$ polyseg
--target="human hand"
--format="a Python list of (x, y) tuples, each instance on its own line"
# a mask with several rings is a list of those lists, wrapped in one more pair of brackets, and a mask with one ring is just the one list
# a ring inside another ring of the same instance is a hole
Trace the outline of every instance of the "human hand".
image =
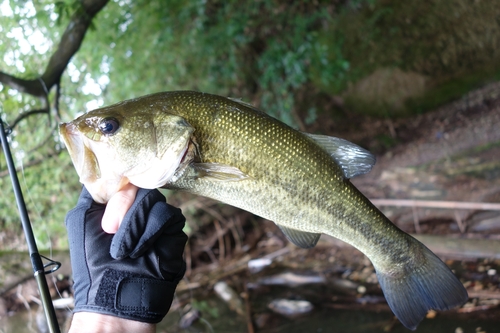
[(102, 229), (101, 222), (106, 206), (94, 202), (87, 190), (83, 188), (77, 206), (67, 214), (66, 221), (74, 279), (75, 301), (75, 312), (94, 312), (142, 322), (153, 323), (160, 322), (170, 308), (175, 288), (185, 271), (185, 263), (182, 256), (187, 237), (182, 231), (185, 220), (180, 210), (165, 203), (165, 198), (159, 191), (140, 189), (130, 209), (125, 215), (116, 235), (107, 234)]

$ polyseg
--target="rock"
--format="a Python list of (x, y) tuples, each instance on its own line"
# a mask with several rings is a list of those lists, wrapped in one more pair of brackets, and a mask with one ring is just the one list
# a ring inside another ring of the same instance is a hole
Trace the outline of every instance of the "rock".
[(201, 314), (199, 310), (192, 308), (182, 316), (179, 322), (179, 327), (183, 329), (185, 329), (189, 327), (197, 320), (201, 317)]
[(262, 278), (257, 281), (257, 284), (266, 285), (285, 285), (293, 288), (296, 287), (307, 284), (322, 284), (326, 282), (324, 277), (319, 275), (311, 276), (305, 275), (301, 275), (291, 272), (283, 273), (267, 277)]
[(214, 284), (214, 290), (217, 295), (224, 301), (228, 304), (229, 308), (234, 311), (241, 315), (245, 314), (243, 307), (243, 303), (240, 297), (226, 282), (221, 281)]
[(248, 266), (250, 273), (254, 274), (259, 272), (263, 270), (266, 267), (272, 264), (272, 260), (268, 258), (257, 258), (259, 259), (254, 259), (249, 261), (248, 264)]
[(304, 300), (277, 299), (268, 304), (268, 308), (275, 312), (280, 314), (289, 318), (293, 318), (302, 315), (306, 314), (312, 311), (314, 307), (311, 302)]

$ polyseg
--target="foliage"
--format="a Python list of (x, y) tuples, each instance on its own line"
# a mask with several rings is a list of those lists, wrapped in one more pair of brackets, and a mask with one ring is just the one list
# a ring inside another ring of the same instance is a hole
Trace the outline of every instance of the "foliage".
[[(109, 69), (109, 84), (105, 92), (106, 99), (117, 101), (161, 90), (191, 89), (242, 98), (260, 106), (267, 112), (291, 125), (296, 125), (289, 111), (294, 109), (294, 93), (310, 80), (312, 63), (316, 63), (314, 76), (330, 85), (350, 67), (340, 52), (342, 41), (333, 39), (333, 45), (326, 45), (319, 40), (320, 32), (332, 24), (335, 6), (328, 2), (312, 3), (299, 1), (290, 3), (272, 0), (250, 1), (197, 1), (187, 2), (179, 1), (162, 2), (140, 1), (131, 6), (124, 6), (117, 2), (109, 4), (96, 24), (96, 33), (89, 36), (89, 40), (77, 56), (75, 62), (77, 68), (94, 61), (90, 68), (97, 69), (95, 62), (99, 61)], [(332, 58), (331, 46), (335, 51), (335, 59)], [(81, 55), (88, 55), (84, 60)], [(94, 72), (92, 76), (101, 74)]]
[[(74, 56), (62, 77), (59, 113), (55, 112), (55, 92), (51, 91), (49, 97), (53, 110), (50, 115), (34, 116), (19, 123), (11, 137), (17, 165), (35, 165), (25, 169), (22, 177), (26, 192), (30, 192), (29, 207), (38, 237), (57, 238), (64, 233), (62, 225), (64, 213), (75, 203), (79, 188), (78, 179), (55, 130), (58, 120), (67, 121), (87, 110), (158, 91), (192, 89), (239, 98), (260, 107), (270, 114), (295, 127), (302, 127), (314, 123), (318, 114), (326, 111), (315, 100), (320, 93), (330, 98), (338, 94), (346, 98), (348, 108), (356, 109), (349, 101), (359, 101), (357, 109), (392, 117), (390, 107), (394, 92), (402, 96), (395, 105), (403, 105), (411, 96), (396, 89), (384, 89), (387, 97), (361, 89), (359, 94), (383, 101), (379, 104), (345, 95), (359, 82), (368, 82), (376, 86), (380, 80), (364, 80), (382, 67), (419, 74), (407, 78), (425, 76), (432, 87), (450, 81), (467, 82), (459, 86), (439, 86), (439, 96), (426, 97), (426, 102), (439, 103), (489, 76), (485, 66), (500, 67), (492, 63), (499, 60), (498, 7), (493, 2), (460, 0), (444, 1), (428, 0), (418, 1), (375, 0), (297, 1), (271, 0), (242, 1), (230, 0), (152, 0), (114, 0), (109, 2), (94, 20), (78, 53)], [(73, 14), (81, 12), (83, 2), (76, 0), (4, 0), (0, 0), (0, 55), (0, 70), (23, 78), (38, 78), (45, 68)], [(0, 99), (5, 113), (2, 118), (11, 123), (20, 113), (44, 107), (45, 102), (0, 84)], [(10, 196), (4, 194), (0, 199), (0, 226), (13, 228), (17, 220), (16, 209)], [(0, 191), (10, 193), (10, 182), (5, 175), (5, 160), (0, 156)], [(475, 73), (481, 69), (485, 74), (473, 79), (455, 80), (460, 75)], [(424, 105), (417, 99), (412, 99), (412, 108), (421, 111)]]
[[(330, 24), (335, 7), (332, 3), (285, 2), (269, 0), (242, 3), (237, 1), (137, 1), (117, 0), (109, 3), (98, 15), (81, 48), (71, 61), (61, 82), (62, 96), (58, 101), (61, 120), (67, 121), (79, 113), (102, 105), (162, 90), (192, 89), (243, 98), (266, 108), (268, 112), (291, 124), (294, 120), (286, 110), (293, 110), (294, 92), (310, 79), (308, 69), (312, 61), (322, 61), (328, 68), (327, 49), (318, 45), (317, 31)], [(49, 117), (45, 115), (32, 116), (20, 122), (10, 137), (17, 166), (33, 165), (20, 174), (37, 238), (46, 246), (50, 245), (50, 239), (64, 238), (63, 215), (75, 203), (79, 187), (77, 177), (56, 133), (57, 115), (52, 112)], [(5, 55), (0, 60), (0, 70), (24, 78), (37, 78), (53, 53), (65, 27), (73, 14), (81, 9), (80, 1), (4, 1), (0, 28), (5, 35), (0, 44), (0, 51)], [(0, 96), (5, 114), (1, 116), (8, 123), (24, 112), (44, 107), (45, 101), (19, 93), (6, 86), (0, 85)], [(18, 224), (17, 209), (11, 196), (0, 197), (1, 214), (0, 225), (11, 228)], [(0, 189), (9, 194), (10, 182), (6, 176), (3, 155), (0, 159), (1, 172)], [(52, 90), (50, 100), (54, 103), (55, 95)]]

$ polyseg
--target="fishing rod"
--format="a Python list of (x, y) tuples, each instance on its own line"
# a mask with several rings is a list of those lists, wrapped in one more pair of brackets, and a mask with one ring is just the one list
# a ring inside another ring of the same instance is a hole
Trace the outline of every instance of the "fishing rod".
[[(44, 257), (39, 254), (31, 225), (27, 211), (26, 206), (20, 186), (7, 138), (8, 133), (6, 132), (0, 111), (0, 135), (2, 146), (10, 175), (19, 212), (21, 221), (28, 247), (35, 278), (37, 282), (42, 304), (43, 306), (48, 327), (50, 333), (60, 333), (60, 330), (45, 275), (56, 271), (60, 267), (60, 263)], [(44, 265), (42, 261), (42, 257), (50, 262)], [(46, 271), (49, 266), (51, 269)]]

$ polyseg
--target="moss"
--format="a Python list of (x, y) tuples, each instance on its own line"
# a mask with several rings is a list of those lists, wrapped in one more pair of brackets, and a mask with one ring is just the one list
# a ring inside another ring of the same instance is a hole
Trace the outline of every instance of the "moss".
[[(361, 6), (354, 10), (346, 10), (337, 15), (327, 30), (319, 35), (318, 42), (326, 49), (331, 50), (329, 61), (342, 61), (344, 67), (333, 80), (321, 80), (321, 70), (314, 70), (316, 63), (312, 63), (313, 83), (329, 94), (338, 94), (343, 90), (349, 107), (359, 113), (393, 118), (426, 111), (460, 97), (468, 91), (492, 80), (500, 78), (500, 20), (500, 7), (493, 1), (451, 0), (447, 1), (431, 0), (414, 1), (380, 0)], [(425, 90), (416, 89), (411, 93), (405, 95), (398, 86), (397, 76), (384, 82), (380, 70), (397, 69), (405, 73), (426, 78)], [(373, 99), (373, 93), (378, 91), (379, 99)]]
[(404, 102), (409, 98), (419, 96), (425, 92), (426, 84), (426, 77), (417, 73), (405, 72), (397, 68), (383, 68), (377, 70), (367, 77), (359, 81), (344, 93), (345, 103), (349, 109), (358, 113), (373, 116), (388, 118), (394, 118), (408, 115), (409, 111)]
[(481, 67), (500, 55), (500, 51), (497, 46), (500, 41), (500, 22), (498, 18), (500, 14), (500, 7), (493, 2), (460, 0), (438, 1), (434, 0), (408, 1), (389, 0), (376, 2), (375, 6), (365, 6), (362, 11), (350, 13), (341, 19), (345, 37), (344, 52), (353, 68), (366, 69), (364, 76), (377, 68), (396, 65), (406, 71), (413, 71), (433, 77), (449, 75), (473, 68)]
[(406, 105), (412, 114), (416, 114), (431, 110), (446, 103), (457, 99), (463, 96), (470, 91), (478, 88), (492, 81), (500, 80), (500, 60), (496, 60), (492, 64), (468, 73), (459, 73), (454, 77), (446, 80), (442, 82), (436, 83), (431, 87), (430, 86), (423, 95), (411, 98), (406, 101)]
[(383, 134), (376, 136), (374, 142), (372, 142), (370, 147), (369, 148), (372, 153), (381, 153), (387, 151), (392, 148), (396, 146), (399, 142), (397, 139), (389, 135)]

